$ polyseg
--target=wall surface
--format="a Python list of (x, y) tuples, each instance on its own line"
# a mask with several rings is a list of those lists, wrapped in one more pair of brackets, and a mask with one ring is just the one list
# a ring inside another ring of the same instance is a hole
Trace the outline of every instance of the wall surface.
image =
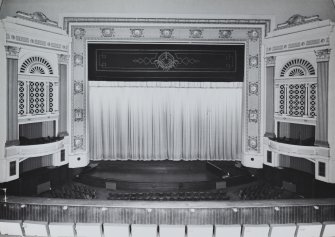
[(168, 0), (111, 0), (70, 0), (72, 1), (64, 0), (4, 0), (0, 12), (0, 18), (4, 18), (7, 16), (14, 16), (18, 10), (30, 13), (37, 11), (41, 11), (45, 14), (52, 20), (58, 21), (60, 16), (63, 14), (69, 15), (82, 14), (92, 15), (100, 13), (111, 15), (129, 14), (133, 16), (170, 16), (175, 14), (180, 15), (188, 15), (195, 17), (216, 17), (229, 18), (229, 15), (238, 15), (242, 16), (249, 15), (260, 15), (273, 16), (276, 24), (284, 22), (291, 16), (295, 14), (300, 14), (305, 16), (318, 15), (323, 19), (330, 19), (335, 21), (335, 8), (332, 0), (283, 0), (279, 1), (273, 0)]

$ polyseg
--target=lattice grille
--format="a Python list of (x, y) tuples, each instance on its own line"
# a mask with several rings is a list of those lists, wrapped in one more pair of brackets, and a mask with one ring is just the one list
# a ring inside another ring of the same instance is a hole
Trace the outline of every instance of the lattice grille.
[(54, 110), (54, 103), (53, 105), (54, 97), (54, 84), (50, 82), (49, 85), (49, 112), (53, 112)]
[(317, 97), (316, 95), (317, 91), (316, 87), (317, 89), (317, 84), (311, 84), (309, 90), (310, 88), (309, 93), (309, 108), (310, 114), (308, 114), (312, 117), (315, 117), (317, 112), (316, 109), (316, 101)]
[(45, 83), (43, 82), (29, 82), (29, 113), (32, 114), (41, 114), (45, 113)]
[(289, 97), (289, 107), (288, 114), (291, 116), (303, 116), (305, 113), (305, 101), (306, 89), (305, 84), (293, 84), (289, 85), (288, 95)]
[(19, 81), (18, 84), (18, 113), (21, 115), (25, 114), (26, 108), (26, 99), (25, 101), (26, 95), (25, 82), (21, 81)]

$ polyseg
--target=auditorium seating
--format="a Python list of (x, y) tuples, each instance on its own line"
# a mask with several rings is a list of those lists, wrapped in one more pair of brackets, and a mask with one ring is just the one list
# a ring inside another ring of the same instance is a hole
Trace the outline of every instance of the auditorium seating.
[(215, 237), (227, 237), (225, 236), (234, 237), (240, 237), (241, 235), (241, 225), (216, 225), (215, 228)]
[(249, 186), (246, 187), (240, 190), (239, 194), (239, 198), (242, 200), (265, 200), (269, 199), (273, 200), (280, 199), (288, 199), (297, 198), (297, 196), (282, 189), (277, 187), (274, 187), (268, 183), (257, 183), (257, 184)]
[(104, 223), (103, 226), (104, 233), (104, 237), (115, 237), (113, 236), (122, 237), (129, 237), (130, 233), (129, 225), (127, 224), (112, 224)]
[(213, 226), (211, 225), (188, 225), (187, 228), (187, 236), (190, 237), (212, 237), (213, 235)]
[[(50, 193), (46, 194), (53, 198), (57, 198), (74, 199), (95, 199), (96, 197), (96, 190), (89, 187), (81, 185), (68, 185), (70, 186), (65, 186), (61, 188), (55, 188), (50, 191)], [(44, 196), (46, 195), (44, 194), (43, 194)]]
[(216, 190), (204, 192), (149, 192), (130, 192), (132, 193), (124, 192), (111, 192), (107, 195), (109, 200), (132, 200), (167, 201), (189, 201), (212, 200), (230, 200), (226, 193), (223, 189), (218, 189), (220, 190)]
[(31, 236), (44, 237), (48, 237), (48, 232), (47, 227), (48, 229), (48, 223), (46, 222), (28, 221), (24, 221), (23, 223), (24, 233), (25, 231), (25, 236)]
[(322, 235), (322, 237), (334, 237), (335, 235), (335, 222), (324, 222), (324, 227)]
[(273, 224), (271, 225), (270, 226), (270, 237), (293, 237), (295, 236), (296, 226), (295, 224)]
[(101, 224), (99, 223), (76, 223), (75, 228), (77, 235), (75, 236), (80, 237), (92, 237), (94, 236), (99, 237), (102, 235)]
[(23, 234), (21, 226), (21, 220), (0, 220), (0, 235), (3, 236), (23, 236)]
[(131, 225), (131, 236), (134, 237), (157, 237), (157, 225), (150, 225), (138, 224), (135, 224)]
[(74, 237), (74, 223), (49, 223), (49, 225), (50, 237)]
[(63, 223), (30, 221), (10, 220), (0, 220), (0, 237), (12, 237), (16, 236), (35, 237), (112, 237), (164, 237), (335, 237), (335, 222), (313, 223), (283, 224), (271, 224), (270, 226), (266, 224), (224, 225), (170, 225), (164, 224), (160, 225), (150, 224), (136, 224), (98, 223)]
[(321, 232), (322, 226), (322, 224), (320, 223), (297, 223), (297, 232), (296, 237), (319, 237)]
[(245, 237), (268, 237), (269, 231), (269, 226), (265, 224), (259, 225), (252, 225), (248, 224), (243, 226), (243, 232), (242, 236)]
[(159, 231), (160, 237), (185, 237), (185, 226), (183, 225), (160, 225), (159, 227)]

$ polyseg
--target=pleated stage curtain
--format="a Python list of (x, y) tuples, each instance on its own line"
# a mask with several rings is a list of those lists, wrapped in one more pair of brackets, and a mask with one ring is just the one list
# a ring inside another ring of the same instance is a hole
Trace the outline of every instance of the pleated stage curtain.
[(159, 82), (155, 83), (137, 82), (89, 82), (89, 118), (90, 140), (90, 156), (92, 160), (232, 160), (240, 160), (242, 136), (242, 83), (194, 83)]

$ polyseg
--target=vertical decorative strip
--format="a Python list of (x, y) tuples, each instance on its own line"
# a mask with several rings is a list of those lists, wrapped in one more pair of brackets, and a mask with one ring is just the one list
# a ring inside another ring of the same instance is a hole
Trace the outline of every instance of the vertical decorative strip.
[(317, 108), (318, 114), (316, 123), (315, 140), (315, 145), (325, 147), (329, 147), (328, 138), (328, 91), (329, 69), (329, 63), (330, 49), (326, 49), (320, 50), (315, 51), (317, 62)]
[(7, 100), (7, 133), (6, 146), (19, 145), (18, 128), (18, 59), (20, 51), (20, 48), (15, 47), (11, 46), (5, 46), (6, 53), (7, 59), (7, 83), (8, 87)]
[(266, 57), (266, 125), (264, 137), (274, 137), (274, 87), (275, 67), (275, 57), (273, 56), (268, 56), (270, 57)]

